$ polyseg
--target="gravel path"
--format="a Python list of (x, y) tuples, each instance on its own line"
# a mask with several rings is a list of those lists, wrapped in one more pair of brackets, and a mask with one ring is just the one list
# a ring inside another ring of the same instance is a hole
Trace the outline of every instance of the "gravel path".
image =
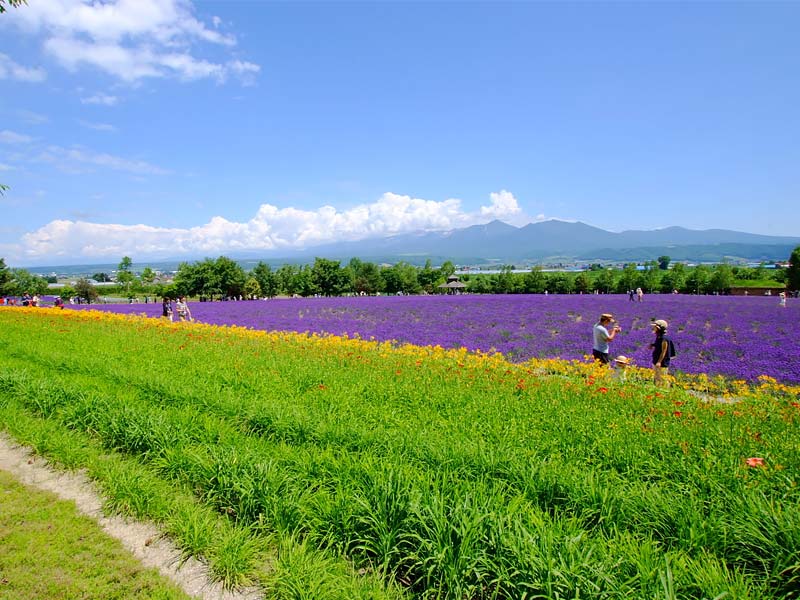
[(54, 493), (62, 499), (74, 501), (79, 512), (95, 519), (107, 534), (121, 541), (124, 547), (146, 566), (155, 568), (164, 576), (172, 580), (191, 596), (205, 600), (254, 600), (263, 596), (261, 591), (254, 589), (231, 591), (224, 590), (220, 584), (211, 581), (207, 567), (200, 562), (191, 558), (181, 565), (179, 551), (154, 525), (114, 516), (104, 516), (102, 509), (102, 500), (95, 487), (84, 474), (59, 471), (49, 466), (43, 458), (33, 455), (30, 450), (19, 445), (4, 433), (0, 431), (0, 468), (14, 475), (21, 483)]

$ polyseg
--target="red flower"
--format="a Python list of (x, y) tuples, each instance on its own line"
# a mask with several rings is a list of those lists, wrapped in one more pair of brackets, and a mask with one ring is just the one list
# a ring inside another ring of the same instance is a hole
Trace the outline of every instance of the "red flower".
[(601, 393), (606, 393), (608, 392), (608, 388), (604, 387), (600, 387), (598, 391)]
[(675, 411), (671, 414), (676, 417), (680, 417), (682, 416), (682, 412), (680, 411)]
[(746, 459), (746, 463), (748, 467), (764, 467), (764, 459), (761, 457), (751, 457)]

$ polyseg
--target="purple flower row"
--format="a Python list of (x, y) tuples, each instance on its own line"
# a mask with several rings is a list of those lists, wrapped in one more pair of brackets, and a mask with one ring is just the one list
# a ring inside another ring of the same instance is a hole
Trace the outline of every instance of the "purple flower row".
[[(673, 295), (647, 295), (642, 302), (630, 302), (626, 295), (489, 295), (276, 299), (265, 301), (191, 303), (192, 314), (198, 321), (221, 325), (235, 325), (264, 330), (281, 330), (355, 336), (412, 344), (499, 351), (512, 361), (542, 358), (579, 359), (591, 353), (592, 327), (602, 312), (612, 312), (623, 329), (612, 344), (611, 355), (625, 354), (641, 367), (650, 365), (651, 319), (666, 319), (670, 324), (669, 332), (676, 344), (678, 356), (673, 361), (673, 367), (684, 372), (718, 374), (750, 381), (764, 374), (788, 383), (800, 383), (800, 340), (798, 336), (800, 301), (789, 301), (787, 307), (779, 307), (777, 298)], [(154, 304), (69, 306), (76, 309), (91, 308), (160, 317), (162, 304)]]

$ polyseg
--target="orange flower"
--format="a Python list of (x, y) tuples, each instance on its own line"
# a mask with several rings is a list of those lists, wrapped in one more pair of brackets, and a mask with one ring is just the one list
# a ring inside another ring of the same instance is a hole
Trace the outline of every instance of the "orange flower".
[(746, 459), (746, 463), (748, 467), (764, 467), (764, 459), (761, 457), (751, 457)]

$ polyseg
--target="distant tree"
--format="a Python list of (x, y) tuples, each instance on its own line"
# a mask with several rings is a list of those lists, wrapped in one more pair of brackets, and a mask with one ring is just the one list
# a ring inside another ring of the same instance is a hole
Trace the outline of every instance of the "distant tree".
[(12, 280), (12, 274), (10, 270), (6, 265), (4, 258), (0, 258), (0, 295), (4, 295), (11, 292), (6, 292), (6, 288)]
[(794, 249), (789, 258), (789, 266), (786, 270), (786, 281), (788, 289), (795, 291), (800, 289), (800, 245)]
[(729, 292), (731, 287), (733, 284), (733, 274), (730, 265), (726, 264), (715, 265), (708, 286), (709, 291), (724, 294)]
[(548, 289), (552, 290), (553, 292), (561, 294), (571, 293), (574, 290), (573, 279), (564, 273), (554, 273), (549, 276)]
[(261, 296), (261, 289), (259, 283), (255, 277), (251, 277), (246, 280), (244, 288), (245, 292), (245, 297), (248, 299), (255, 299)]
[(640, 286), (649, 293), (651, 293), (657, 290), (660, 281), (659, 264), (655, 261), (651, 261), (646, 263), (645, 264), (645, 271), (640, 274)]
[(596, 289), (604, 293), (610, 293), (615, 288), (616, 282), (616, 275), (613, 268), (606, 268), (598, 276), (595, 282), (595, 289)]
[(140, 278), (143, 284), (147, 285), (151, 285), (155, 279), (156, 274), (150, 266), (143, 268)]
[(708, 286), (710, 279), (709, 269), (704, 265), (698, 265), (691, 270), (686, 277), (682, 291), (698, 294), (706, 293), (708, 290)]
[(432, 293), (440, 278), (440, 271), (432, 268), (431, 260), (427, 258), (425, 265), (417, 272), (418, 283), (425, 292)]
[(540, 266), (536, 266), (531, 269), (532, 270), (523, 276), (523, 288), (526, 293), (543, 293), (547, 286), (547, 279)]
[(132, 294), (132, 285), (135, 278), (134, 274), (132, 272), (132, 261), (130, 257), (124, 256), (118, 266), (116, 278), (117, 283), (119, 283), (126, 294), (130, 297)]
[(575, 291), (583, 293), (587, 293), (591, 290), (592, 286), (592, 282), (586, 272), (581, 272), (574, 278), (574, 287)]
[(226, 297), (238, 297), (244, 294), (244, 287), (247, 277), (243, 268), (237, 263), (228, 257), (220, 256), (213, 263), (212, 268), (219, 286)]
[(87, 278), (80, 278), (75, 285), (75, 293), (80, 298), (91, 304), (92, 302), (96, 301), (99, 295), (93, 284)]
[(302, 297), (309, 297), (319, 293), (319, 289), (315, 283), (312, 268), (307, 265), (303, 265), (297, 272), (294, 279), (294, 286), (297, 294), (298, 294)]
[(494, 275), (492, 279), (492, 289), (493, 293), (502, 294), (507, 294), (514, 293), (516, 290), (515, 279), (513, 271), (513, 265), (504, 265), (498, 274)]
[(107, 274), (103, 272), (99, 272), (92, 275), (92, 279), (98, 282), (110, 282), (112, 281), (111, 277)]
[(288, 264), (284, 264), (277, 270), (276, 275), (279, 291), (285, 295), (292, 296), (297, 293), (296, 286), (296, 281), (299, 271), (299, 267)]
[(46, 293), (48, 289), (48, 282), (42, 277), (32, 274), (25, 269), (19, 268), (11, 270), (12, 279), (10, 285), (7, 286), (12, 294), (17, 295), (27, 294), (36, 295), (42, 295)]
[(619, 292), (626, 292), (637, 288), (639, 276), (637, 269), (637, 265), (634, 263), (630, 263), (625, 265), (618, 283), (617, 288)]
[(353, 291), (359, 294), (362, 292), (370, 296), (384, 290), (384, 280), (381, 274), (381, 270), (375, 263), (369, 262), (363, 262), (357, 258), (352, 258), (348, 266), (352, 270), (353, 282)]
[(666, 255), (661, 255), (663, 256), (659, 256), (657, 260), (659, 269), (662, 270), (667, 270), (671, 261), (670, 257)]
[(382, 270), (381, 274), (384, 280), (386, 292), (392, 294), (399, 292), (406, 294), (415, 294), (420, 292), (420, 287), (417, 275), (417, 269), (412, 265), (404, 261), (402, 261)]
[(260, 261), (252, 271), (252, 275), (258, 282), (262, 294), (267, 297), (272, 298), (278, 294), (278, 280), (275, 274), (272, 270), (270, 266), (262, 261)]
[(340, 262), (328, 259), (317, 257), (311, 269), (311, 274), (313, 283), (319, 293), (325, 296), (340, 296), (347, 288), (349, 283), (347, 275), (341, 267)]
[(450, 261), (448, 260), (443, 262), (439, 269), (440, 281), (446, 281), (448, 277), (449, 277), (455, 273), (456, 269), (455, 265)]

